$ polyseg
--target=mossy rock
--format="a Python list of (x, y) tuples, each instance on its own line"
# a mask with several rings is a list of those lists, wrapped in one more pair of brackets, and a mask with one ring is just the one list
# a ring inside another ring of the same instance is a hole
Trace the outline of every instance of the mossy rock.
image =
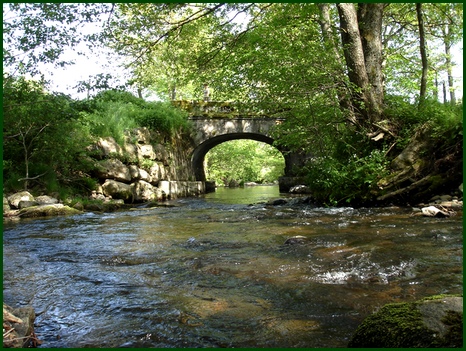
[(454, 296), (440, 295), (409, 303), (398, 303), (388, 304), (372, 315), (366, 318), (356, 331), (347, 347), (397, 348), (401, 347), (405, 348), (444, 347), (463, 347), (463, 311), (462, 296)]
[(43, 205), (24, 208), (19, 211), (18, 215), (23, 218), (30, 218), (41, 217), (54, 216), (73, 215), (82, 213), (83, 212), (73, 208), (62, 204), (52, 204), (48, 205)]

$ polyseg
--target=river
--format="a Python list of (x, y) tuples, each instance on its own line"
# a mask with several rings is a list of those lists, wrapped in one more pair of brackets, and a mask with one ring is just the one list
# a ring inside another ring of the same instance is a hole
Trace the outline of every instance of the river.
[[(14, 307), (32, 305), (37, 313), (35, 331), (45, 348), (74, 347), (236, 347), (345, 347), (358, 324), (368, 315), (387, 303), (411, 301), (435, 294), (463, 292), (462, 266), (463, 232), (462, 211), (449, 218), (412, 217), (410, 208), (315, 208), (307, 205), (270, 207), (260, 203), (279, 195), (277, 186), (261, 186), (241, 189), (220, 189), (203, 197), (173, 200), (170, 207), (141, 208), (111, 213), (87, 213), (75, 216), (25, 220), (14, 223), (4, 223), (3, 244), (3, 284), (4, 302)], [(284, 245), (285, 240), (298, 234), (308, 239), (304, 244)]]

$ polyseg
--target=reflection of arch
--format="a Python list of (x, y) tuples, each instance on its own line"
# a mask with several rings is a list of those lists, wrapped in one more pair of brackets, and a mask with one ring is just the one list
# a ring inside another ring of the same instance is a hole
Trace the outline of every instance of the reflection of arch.
[[(203, 165), (205, 156), (209, 150), (218, 145), (224, 142), (240, 139), (248, 139), (263, 142), (268, 144), (273, 145), (274, 140), (266, 135), (254, 133), (230, 133), (217, 136), (209, 139), (205, 141), (196, 147), (193, 153), (192, 158), (192, 163), (196, 178), (197, 181), (206, 181), (205, 176), (204, 163)], [(282, 153), (284, 157), (285, 161), (285, 169), (288, 169), (288, 163), (287, 156), (279, 149)]]

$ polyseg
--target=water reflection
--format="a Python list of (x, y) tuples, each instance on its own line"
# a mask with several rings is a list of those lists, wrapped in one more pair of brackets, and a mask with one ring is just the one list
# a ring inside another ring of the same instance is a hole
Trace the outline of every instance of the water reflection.
[[(434, 294), (462, 292), (462, 216), (440, 219), (410, 217), (410, 211), (403, 209), (333, 209), (259, 205), (247, 206), (279, 195), (276, 186), (240, 189), (224, 189), (200, 199), (180, 199), (173, 208), (144, 209), (108, 214), (93, 214), (6, 224), (4, 228), (4, 301), (13, 305), (32, 304), (38, 313), (36, 331), (44, 342), (42, 347), (344, 347), (360, 320), (387, 302), (410, 301)], [(303, 244), (285, 246), (286, 239), (298, 235), (307, 238)], [(235, 193), (240, 200), (238, 205), (233, 202)]]

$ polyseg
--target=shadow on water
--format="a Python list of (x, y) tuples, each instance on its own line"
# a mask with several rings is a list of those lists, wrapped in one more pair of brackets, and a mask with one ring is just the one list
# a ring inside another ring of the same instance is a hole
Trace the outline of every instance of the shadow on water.
[[(308, 206), (268, 206), (256, 203), (279, 196), (277, 186), (239, 189), (224, 189), (204, 197), (174, 201), (177, 207), (162, 207), (104, 214), (87, 213), (79, 216), (33, 220), (4, 225), (3, 247), (4, 265), (4, 301), (14, 306), (31, 304), (37, 312), (36, 331), (45, 347), (345, 347), (351, 335), (364, 317), (389, 302), (413, 301), (433, 294), (462, 292), (462, 214), (444, 219), (411, 217), (408, 209), (313, 208)], [(300, 235), (305, 239), (295, 245), (284, 245), (287, 238)]]

